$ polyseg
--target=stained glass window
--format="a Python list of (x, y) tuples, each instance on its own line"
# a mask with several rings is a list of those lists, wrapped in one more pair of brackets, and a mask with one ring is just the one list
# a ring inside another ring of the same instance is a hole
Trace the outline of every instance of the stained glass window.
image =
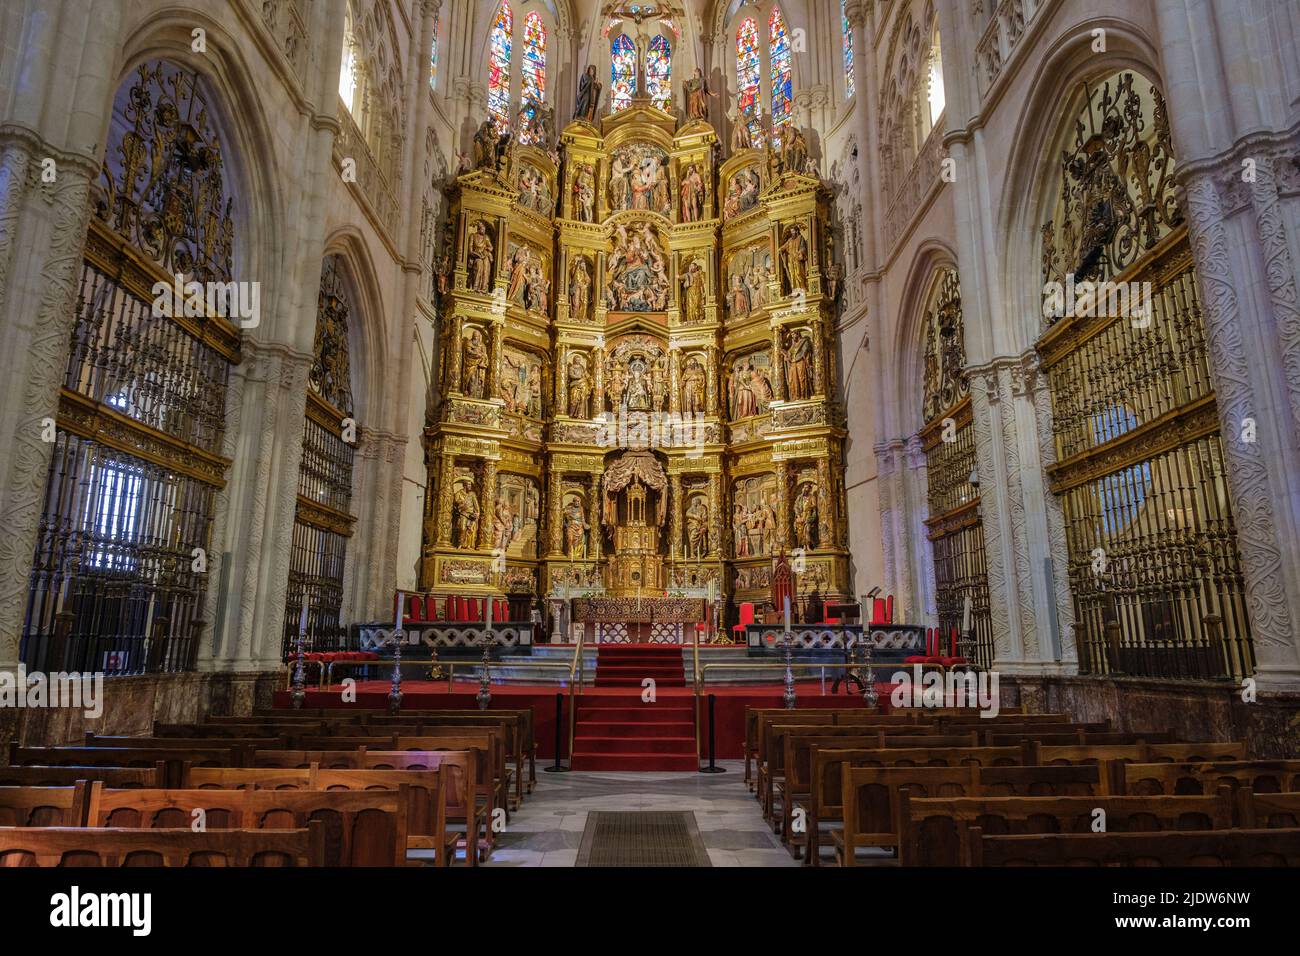
[(545, 104), (546, 51), (546, 31), (539, 14), (534, 12), (527, 15), (524, 27), (522, 75), (522, 111), (528, 118), (529, 124), (519, 131), (520, 141), (526, 144), (535, 140), (530, 130), (531, 121), (535, 118), (538, 108)]
[(855, 93), (853, 39), (845, 8), (845, 0), (841, 0), (843, 65), (844, 69), (846, 97), (852, 97)]
[(355, 113), (354, 106), (357, 83), (357, 57), (350, 15), (345, 19), (345, 28), (338, 93), (349, 112)]
[(509, 127), (510, 72), (513, 20), (508, 0), (502, 0), (490, 34), (489, 74), (488, 83), (488, 109), (498, 130), (503, 131)]
[(930, 125), (932, 129), (945, 108), (945, 98), (939, 36), (936, 31), (934, 37), (929, 66), (928, 87), (928, 101)]
[(431, 88), (436, 88), (437, 66), (438, 40), (438, 33), (440, 24), (438, 15), (435, 12), (433, 26), (433, 35), (430, 52), (430, 71), (429, 80)]
[(772, 123), (774, 127), (791, 122), (793, 118), (792, 99), (792, 57), (790, 41), (785, 21), (778, 7), (774, 7), (769, 18), (769, 55), (772, 86), (771, 103)]
[(612, 109), (616, 111), (627, 107), (636, 91), (636, 52), (634, 44), (625, 34), (621, 34), (611, 42), (611, 99)]
[(745, 18), (737, 33), (737, 69), (738, 109), (746, 116), (751, 138), (755, 146), (760, 146), (762, 135), (759, 104), (760, 86), (760, 63), (759, 40), (756, 24), (753, 18)]
[(666, 111), (670, 109), (671, 93), (671, 47), (668, 38), (659, 34), (650, 42), (645, 70), (647, 93), (658, 108)]

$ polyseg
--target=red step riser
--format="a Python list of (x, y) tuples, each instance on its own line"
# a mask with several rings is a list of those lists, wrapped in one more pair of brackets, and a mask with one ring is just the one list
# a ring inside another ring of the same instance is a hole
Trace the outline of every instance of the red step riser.
[(579, 707), (576, 717), (578, 723), (605, 723), (610, 725), (636, 723), (656, 724), (667, 723), (692, 723), (692, 716), (690, 708), (672, 708), (647, 704), (636, 708), (591, 708)]
[(597, 679), (613, 677), (625, 677), (641, 679), (651, 677), (656, 679), (669, 678), (684, 678), (684, 672), (682, 668), (653, 667), (645, 666), (619, 666), (600, 668), (596, 675)]
[[(638, 754), (651, 755), (668, 754), (693, 756), (695, 751), (695, 743), (693, 738), (627, 738), (596, 736), (583, 736), (579, 731), (574, 740), (574, 753), (621, 754), (625, 755)], [(603, 734), (603, 727), (598, 730)]]
[[(641, 687), (643, 678), (620, 677), (604, 678), (597, 678), (594, 687)], [(686, 687), (685, 679), (661, 678), (656, 678), (656, 684), (661, 687)]]
[(576, 771), (633, 772), (698, 772), (699, 767), (694, 754), (683, 756), (666, 754), (652, 755), (587, 754), (576, 752), (572, 761), (572, 769)]
[(695, 727), (690, 721), (645, 723), (641, 722), (613, 723), (602, 721), (585, 721), (579, 716), (575, 726), (575, 733), (579, 736), (598, 736), (634, 739), (653, 737), (693, 737)]

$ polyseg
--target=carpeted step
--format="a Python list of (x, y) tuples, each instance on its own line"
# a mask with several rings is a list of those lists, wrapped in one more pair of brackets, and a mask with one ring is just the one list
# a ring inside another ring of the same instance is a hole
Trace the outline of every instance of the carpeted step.
[(677, 737), (639, 737), (635, 738), (602, 736), (584, 736), (584, 729), (588, 732), (604, 733), (605, 728), (586, 728), (578, 727), (574, 742), (574, 753), (667, 754), (682, 754), (695, 755), (695, 742), (693, 736)]
[[(627, 676), (603, 677), (597, 676), (595, 683), (595, 687), (641, 687), (645, 676)], [(675, 678), (664, 676), (654, 678), (659, 687), (686, 687), (685, 677)]]
[(585, 721), (580, 714), (577, 720), (575, 733), (579, 735), (591, 734), (600, 736), (625, 738), (644, 737), (690, 737), (693, 741), (694, 725), (689, 719), (679, 721), (637, 721), (609, 722), (601, 720)]
[(597, 669), (597, 677), (652, 677), (656, 678), (665, 677), (684, 677), (684, 669), (680, 666), (675, 667), (656, 664), (619, 664), (615, 665), (603, 665)]
[(647, 703), (638, 706), (614, 707), (579, 705), (576, 716), (577, 723), (675, 723), (680, 722), (691, 723), (693, 719), (691, 707), (668, 706), (664, 703), (651, 704)]
[(699, 767), (694, 753), (678, 754), (591, 753), (575, 751), (570, 767), (576, 771), (603, 771), (607, 772), (622, 771), (639, 772), (698, 771)]

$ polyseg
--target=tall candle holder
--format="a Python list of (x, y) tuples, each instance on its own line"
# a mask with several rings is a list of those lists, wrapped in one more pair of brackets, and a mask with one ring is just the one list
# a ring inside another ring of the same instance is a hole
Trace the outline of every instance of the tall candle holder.
[(394, 644), (394, 651), (393, 668), (388, 699), (389, 714), (396, 715), (400, 712), (403, 697), (401, 669), (401, 662), (403, 639), (403, 631), (400, 626), (395, 629), (393, 638)]
[(291, 705), (294, 710), (301, 710), (305, 703), (304, 635), (300, 632), (295, 640), (295, 655), (296, 659), (292, 677)]
[(491, 598), (489, 597), (486, 602), (485, 628), (484, 628), (480, 683), (476, 699), (479, 709), (486, 710), (491, 702), (490, 670), (492, 639), (492, 625)]
[(868, 628), (864, 626), (863, 633), (863, 649), (862, 654), (865, 671), (863, 677), (864, 688), (863, 693), (864, 702), (868, 708), (874, 709), (878, 706), (879, 700), (875, 685), (873, 669), (873, 645)]
[(794, 709), (796, 705), (796, 692), (792, 667), (793, 661), (793, 647), (790, 618), (790, 599), (787, 595), (784, 600), (784, 611), (785, 627), (783, 644), (785, 669), (783, 679), (783, 704), (786, 709)]

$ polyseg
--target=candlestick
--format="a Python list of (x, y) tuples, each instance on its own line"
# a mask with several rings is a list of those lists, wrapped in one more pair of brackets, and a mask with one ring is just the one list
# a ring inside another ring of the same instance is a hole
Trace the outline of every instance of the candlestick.
[(783, 704), (786, 709), (794, 709), (796, 705), (796, 694), (792, 669), (793, 657), (793, 644), (788, 622), (788, 596), (786, 599), (787, 619), (785, 634), (783, 644), (785, 669), (783, 679)]
[(962, 632), (963, 636), (967, 635), (970, 630), (970, 626), (972, 607), (971, 594), (965, 593), (963, 600), (962, 625)]
[(791, 607), (790, 596), (786, 595), (783, 599), (784, 609), (784, 629), (786, 634), (789, 635), (791, 628)]
[(308, 603), (304, 595), (303, 603), (301, 608), (299, 626), (298, 632), (300, 636), (305, 635), (307, 631), (308, 609)]
[(394, 634), (394, 655), (393, 668), (388, 701), (390, 714), (395, 715), (399, 713), (403, 696), (402, 689), (401, 664), (401, 651), (403, 643), (402, 634), (400, 626), (400, 611), (399, 614), (399, 625)]

